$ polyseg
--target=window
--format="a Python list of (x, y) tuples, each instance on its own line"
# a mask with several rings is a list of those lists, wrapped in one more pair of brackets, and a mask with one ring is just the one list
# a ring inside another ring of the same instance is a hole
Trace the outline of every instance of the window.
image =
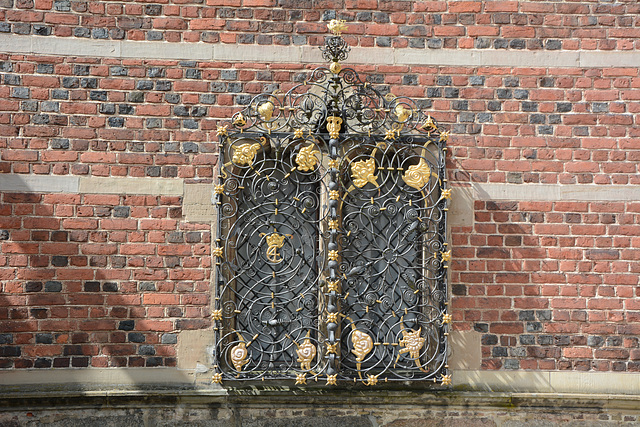
[(448, 323), (446, 275), (451, 252), (446, 240), (447, 200), (450, 194), (445, 173), (446, 133), (410, 99), (384, 95), (359, 79), (355, 71), (339, 66), (349, 49), (340, 36), (329, 37), (322, 51), (332, 66), (314, 70), (309, 79), (283, 94), (257, 95), (247, 107), (233, 116), (231, 129), (220, 125), (220, 174), (215, 190), (219, 213), (219, 227), (214, 254), (217, 262), (216, 291), (213, 314), (217, 330), (215, 382), (284, 379), (300, 384), (332, 384), (349, 381), (371, 386), (384, 382), (427, 380), (449, 384), (446, 364)]

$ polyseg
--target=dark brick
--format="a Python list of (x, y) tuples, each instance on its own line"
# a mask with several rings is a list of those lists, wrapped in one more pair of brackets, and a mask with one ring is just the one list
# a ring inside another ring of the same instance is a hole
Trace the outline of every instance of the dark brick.
[(69, 261), (67, 256), (53, 256), (51, 262), (52, 265), (58, 267), (64, 267), (68, 266)]
[(131, 332), (127, 335), (129, 343), (130, 342), (140, 343), (145, 342), (146, 338), (144, 334), (136, 332)]
[(118, 290), (118, 284), (115, 282), (104, 282), (102, 286), (102, 290), (105, 292), (117, 292)]
[(42, 290), (43, 288), (43, 284), (42, 282), (34, 281), (30, 281), (32, 282), (27, 282), (25, 285), (25, 292), (38, 292)]
[(100, 282), (94, 281), (88, 281), (84, 283), (84, 291), (87, 292), (99, 292), (100, 290)]
[(61, 292), (62, 288), (62, 283), (58, 281), (46, 281), (45, 284), (44, 288), (45, 292)]
[(135, 321), (133, 320), (124, 320), (119, 322), (118, 327), (119, 330), (130, 331), (134, 329), (135, 325)]
[(54, 340), (53, 334), (49, 333), (37, 333), (35, 337), (36, 343), (39, 344), (52, 344)]

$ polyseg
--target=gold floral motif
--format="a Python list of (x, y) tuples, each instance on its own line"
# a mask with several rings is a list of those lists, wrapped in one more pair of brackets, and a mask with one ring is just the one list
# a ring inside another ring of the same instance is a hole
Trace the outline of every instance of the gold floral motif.
[(236, 164), (242, 166), (252, 166), (255, 157), (258, 151), (262, 146), (258, 143), (252, 144), (246, 143), (235, 147), (233, 149), (232, 161)]
[(403, 329), (402, 332), (403, 338), (399, 340), (399, 346), (405, 347), (398, 352), (396, 363), (397, 363), (401, 355), (408, 352), (410, 357), (413, 359), (417, 367), (424, 372), (428, 372), (422, 366), (419, 359), (421, 350), (426, 340), (421, 335), (421, 327), (417, 331), (412, 329), (410, 330)]
[(329, 192), (329, 196), (331, 200), (338, 200), (340, 196), (339, 191), (337, 190), (332, 190)]
[(327, 28), (336, 36), (340, 36), (342, 32), (346, 30), (347, 29), (346, 22), (345, 20), (342, 20), (332, 19), (327, 26)]
[(302, 138), (304, 136), (304, 132), (303, 129), (299, 128), (298, 128), (294, 130), (294, 137), (300, 139), (298, 138)]
[(230, 357), (232, 362), (234, 366), (237, 371), (241, 371), (244, 365), (250, 362), (247, 359), (248, 351), (246, 347), (246, 343), (244, 339), (240, 333), (236, 333), (240, 341), (239, 343), (230, 349)]
[(221, 384), (222, 382), (222, 374), (220, 373), (214, 373), (212, 376), (212, 383), (217, 384)]
[(402, 123), (406, 122), (410, 116), (413, 110), (405, 108), (402, 104), (397, 104), (394, 111), (396, 116), (397, 116), (399, 122)]
[(442, 132), (440, 135), (439, 141), (442, 142), (447, 142), (450, 136), (450, 131), (444, 131), (446, 132)]
[(329, 133), (331, 138), (335, 138), (334, 139), (339, 137), (339, 132), (343, 121), (341, 117), (329, 116), (331, 117), (327, 117), (327, 123), (326, 127)]
[(298, 170), (304, 171), (308, 171), (313, 170), (318, 161), (317, 157), (315, 155), (321, 153), (316, 149), (315, 145), (312, 144), (308, 146), (301, 148), (299, 152), (296, 156), (295, 160), (298, 165)]
[(333, 230), (338, 229), (339, 225), (339, 221), (336, 219), (332, 220), (329, 220), (328, 223), (328, 227)]
[(352, 163), (351, 168), (353, 183), (356, 187), (360, 188), (364, 186), (368, 183), (371, 183), (377, 187), (377, 176), (373, 176), (376, 168), (374, 157), (369, 159), (356, 162)]
[(311, 343), (310, 338), (310, 331), (308, 331), (302, 344), (298, 345), (294, 340), (294, 344), (298, 347), (297, 348), (296, 352), (298, 356), (297, 362), (300, 363), (300, 370), (311, 370), (311, 363), (315, 357), (317, 353), (316, 347)]
[(332, 250), (328, 252), (328, 259), (333, 261), (337, 261), (339, 255), (337, 250)]
[(218, 126), (217, 125), (216, 134), (218, 137), (223, 136), (227, 136), (228, 134), (228, 129), (227, 131), (228, 126), (226, 125), (222, 126)]
[(304, 373), (300, 373), (302, 374), (296, 374), (296, 379), (295, 383), (296, 385), (301, 384), (306, 384), (306, 374)]
[(222, 320), (223, 316), (222, 315), (222, 310), (218, 309), (212, 312), (212, 316), (213, 320), (217, 320), (218, 321)]
[(447, 199), (451, 199), (452, 195), (452, 190), (450, 189), (444, 189), (446, 190), (442, 190), (441, 195), (442, 198)]
[(365, 383), (365, 384), (369, 386), (373, 386), (377, 384), (378, 382), (378, 377), (374, 375), (371, 375), (369, 374)]
[(339, 166), (339, 160), (337, 159), (330, 159), (328, 162), (328, 167), (331, 168), (336, 168), (336, 170)]
[(452, 380), (451, 375), (443, 375), (442, 378), (442, 385), (447, 386), (445, 385), (450, 385), (452, 384)]
[(450, 261), (451, 259), (451, 250), (449, 250), (445, 252), (441, 251), (440, 253), (443, 262)]
[(359, 372), (361, 368), (361, 363), (373, 348), (373, 340), (368, 334), (357, 329), (352, 325), (353, 330), (351, 335), (351, 339), (353, 346), (351, 352), (356, 356), (357, 366)]
[(336, 385), (337, 383), (337, 374), (332, 374), (334, 375), (328, 375), (327, 377), (327, 381), (326, 385)]
[(338, 313), (332, 312), (328, 312), (327, 315), (327, 322), (332, 323), (337, 323), (338, 317)]
[(442, 324), (447, 324), (451, 323), (452, 319), (452, 315), (450, 314), (445, 314), (443, 315)]
[(338, 343), (335, 343), (331, 344), (327, 344), (326, 354), (337, 354), (337, 349)]
[(402, 177), (403, 181), (409, 186), (414, 188), (420, 191), (423, 187), (429, 180), (432, 174), (431, 170), (427, 162), (424, 158), (421, 158), (418, 164), (409, 166), (406, 172)]
[(218, 247), (214, 247), (212, 252), (214, 257), (220, 257), (220, 259), (223, 255), (223, 248)]
[(214, 186), (214, 193), (217, 194), (222, 194), (224, 191), (224, 185), (219, 184)]
[(271, 101), (267, 101), (262, 103), (257, 107), (257, 111), (263, 121), (267, 121), (271, 120), (275, 106), (274, 105)]

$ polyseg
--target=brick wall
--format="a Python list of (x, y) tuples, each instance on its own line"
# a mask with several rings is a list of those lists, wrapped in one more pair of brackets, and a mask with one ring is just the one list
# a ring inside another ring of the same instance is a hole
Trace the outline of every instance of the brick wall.
[[(0, 31), (54, 47), (57, 40), (93, 38), (105, 43), (148, 41), (183, 42), (184, 58), (126, 59), (97, 48), (93, 55), (19, 53), (10, 45), (0, 51), (0, 184), (5, 176), (25, 183), (34, 177), (85, 179), (128, 177), (185, 184), (209, 184), (216, 172), (217, 148), (214, 129), (261, 91), (287, 90), (317, 64), (286, 58), (265, 62), (238, 57), (236, 61), (190, 60), (189, 46), (237, 44), (309, 47), (321, 44), (332, 12), (318, 11), (318, 7), (341, 10), (336, 16), (350, 21), (346, 37), (352, 46), (386, 48), (428, 54), (435, 52), (504, 53), (514, 65), (405, 63), (389, 64), (373, 54), (371, 63), (355, 63), (355, 68), (384, 91), (420, 99), (423, 106), (452, 131), (449, 166), (450, 180), (462, 192), (473, 188), (469, 222), (452, 221), (451, 311), (457, 331), (481, 334), (481, 370), (513, 370), (640, 371), (639, 319), (640, 205), (635, 197), (640, 181), (640, 70), (624, 62), (585, 66), (547, 65), (519, 60), (522, 54), (553, 51), (547, 58), (596, 50), (615, 55), (634, 52), (640, 45), (638, 3), (503, 1), (359, 1), (333, 2), (228, 0), (144, 2), (83, 2), (64, 0), (0, 0)], [(0, 369), (26, 368), (175, 366), (178, 337), (183, 330), (211, 329), (211, 222), (185, 218), (184, 196), (132, 190), (112, 193), (80, 188), (74, 191), (3, 191), (0, 207)], [(485, 195), (483, 188), (509, 188), (508, 196)], [(545, 197), (544, 190), (571, 189), (569, 196)], [(530, 195), (532, 185), (544, 194)]]
[(406, 48), (453, 49), (532, 49), (634, 50), (639, 48), (638, 14), (640, 7), (636, 2), (603, 3), (595, 1), (548, 2), (544, 1), (471, 1), (325, 0), (319, 3), (308, 0), (183, 0), (90, 2), (70, 0), (2, 0), (0, 4), (0, 32), (27, 35), (122, 40), (140, 40), (178, 42), (233, 43), (267, 45), (290, 45), (321, 44), (327, 27), (321, 21), (337, 18), (349, 21), (348, 38), (351, 45)]

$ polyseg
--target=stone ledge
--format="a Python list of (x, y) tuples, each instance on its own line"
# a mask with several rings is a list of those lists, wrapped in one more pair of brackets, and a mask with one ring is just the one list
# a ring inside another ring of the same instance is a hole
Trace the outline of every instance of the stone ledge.
[[(172, 43), (156, 41), (133, 41), (103, 40), (76, 38), (30, 36), (10, 34), (0, 34), (0, 52), (8, 53), (121, 58), (145, 58), (150, 59), (220, 61), (318, 63), (323, 63), (319, 49), (314, 46), (278, 46), (240, 45), (196, 43)], [(559, 51), (496, 50), (490, 49), (416, 49), (372, 48), (354, 47), (346, 64), (413, 65), (456, 66), (545, 67), (571, 67), (592, 68), (615, 67), (633, 67), (640, 62), (640, 51), (589, 51), (585, 50)]]
[(170, 405), (187, 405), (194, 407), (226, 406), (247, 408), (256, 407), (298, 407), (308, 405), (331, 408), (360, 407), (373, 406), (380, 410), (403, 407), (426, 408), (500, 408), (513, 410), (517, 408), (564, 409), (587, 411), (624, 410), (640, 411), (640, 396), (613, 394), (514, 393), (435, 391), (397, 391), (369, 389), (356, 391), (342, 388), (326, 390), (311, 390), (299, 389), (277, 390), (273, 387), (253, 387), (244, 393), (232, 390), (168, 389), (80, 391), (59, 390), (46, 392), (38, 391), (3, 392), (0, 396), (0, 412), (18, 410), (22, 408), (33, 410), (103, 407), (119, 408)]

